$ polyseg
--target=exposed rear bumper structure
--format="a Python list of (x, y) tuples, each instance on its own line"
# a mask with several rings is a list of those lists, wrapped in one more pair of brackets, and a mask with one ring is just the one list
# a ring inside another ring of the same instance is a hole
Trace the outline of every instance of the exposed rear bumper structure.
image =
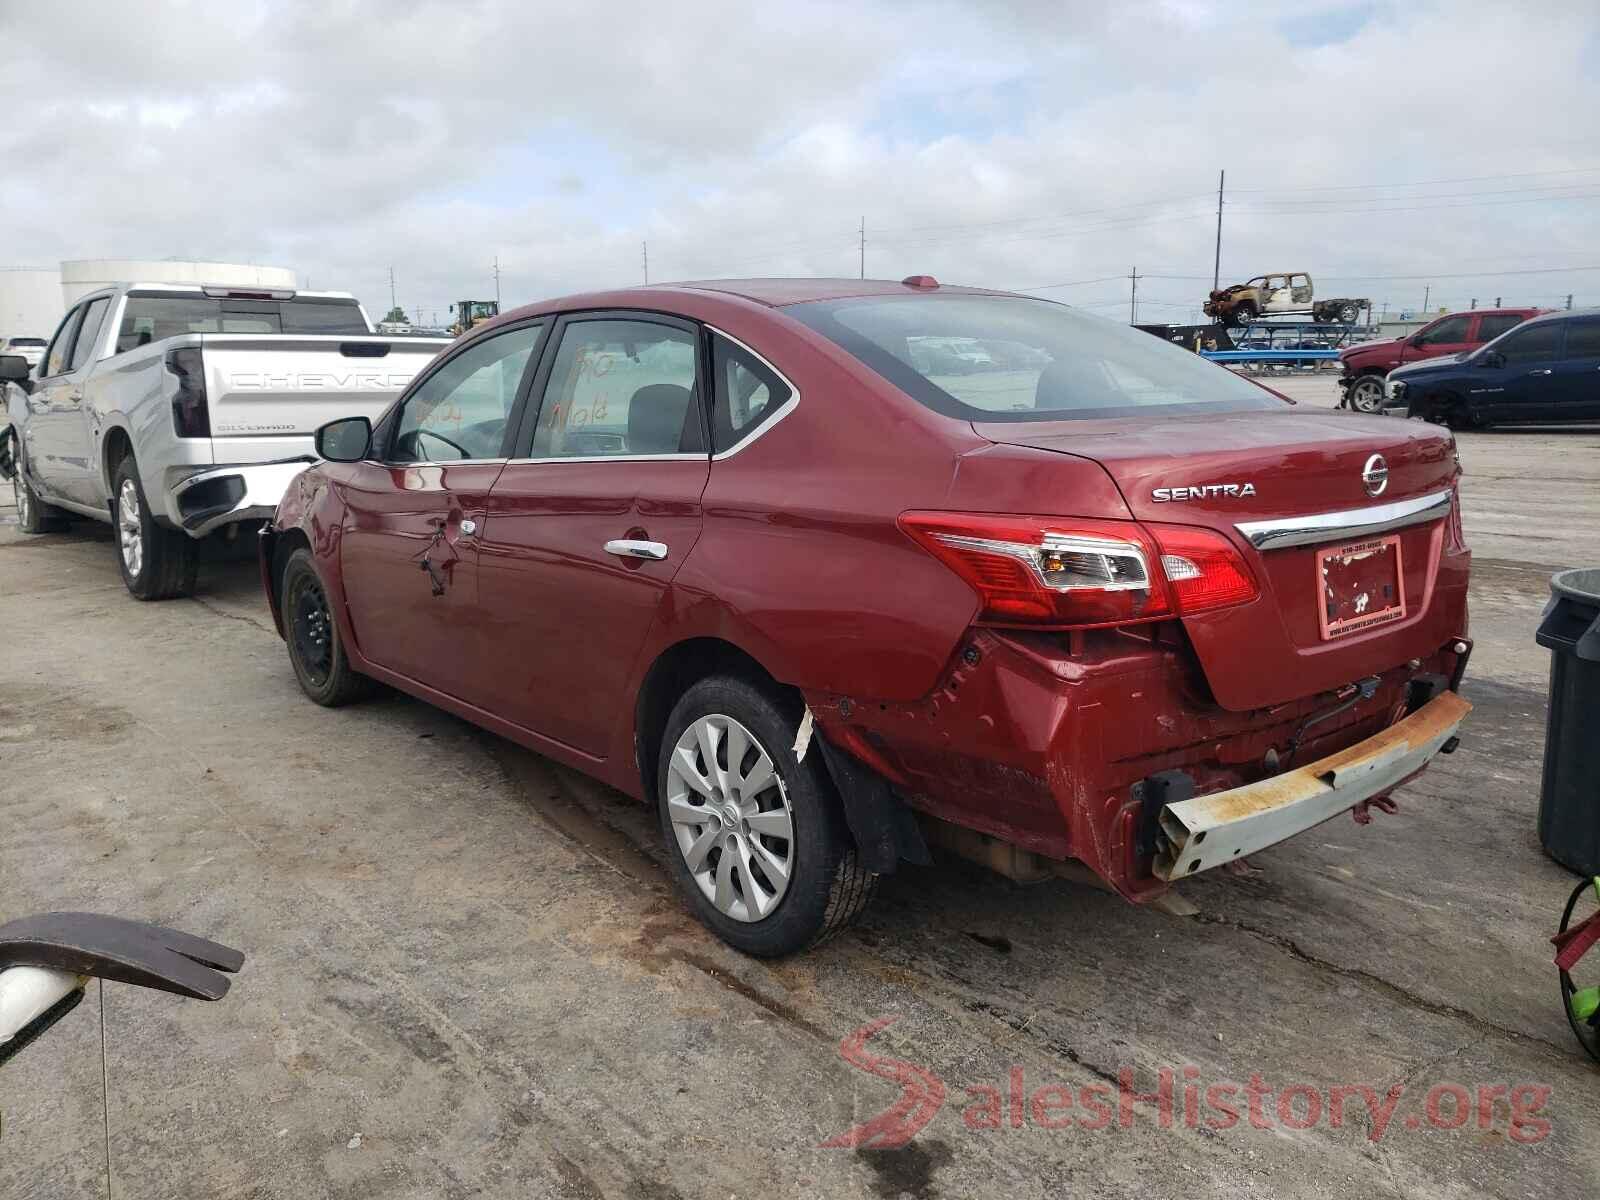
[(1325, 758), (1254, 783), (1166, 805), (1159, 814), (1161, 841), (1153, 872), (1170, 883), (1279, 843), (1363, 802), (1384, 795), (1425, 767), (1456, 732), (1473, 705), (1454, 692), (1446, 691), (1412, 714), (1377, 734)]
[(314, 461), (307, 457), (285, 461), (214, 467), (186, 477), (172, 488), (170, 494), (170, 515), (191, 537), (202, 537), (224, 525), (247, 520), (267, 520), (271, 518), (291, 481)]

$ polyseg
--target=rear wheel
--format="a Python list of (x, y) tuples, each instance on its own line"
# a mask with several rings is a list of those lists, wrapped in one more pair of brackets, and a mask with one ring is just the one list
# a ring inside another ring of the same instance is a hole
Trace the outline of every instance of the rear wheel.
[(1368, 374), (1358, 378), (1349, 387), (1348, 396), (1351, 407), (1356, 411), (1369, 414), (1380, 411), (1384, 395), (1384, 381), (1382, 375)]
[(326, 590), (315, 568), (310, 550), (303, 546), (292, 553), (284, 566), (279, 591), (282, 622), (292, 666), (302, 689), (314, 702), (327, 707), (338, 707), (358, 700), (371, 693), (372, 681), (351, 667), (329, 605)]
[(197, 573), (198, 549), (196, 542), (181, 531), (158, 523), (150, 509), (140, 483), (136, 461), (131, 454), (123, 458), (114, 475), (112, 503), (118, 540), (119, 568), (129, 592), (142, 601), (162, 600), (186, 595), (193, 591)]
[(24, 533), (37, 534), (59, 531), (67, 525), (67, 518), (63, 512), (39, 500), (32, 488), (23, 477), (20, 463), (12, 482), (19, 527)]
[(1360, 316), (1360, 306), (1352, 302), (1345, 302), (1340, 305), (1337, 311), (1337, 317), (1338, 321), (1347, 325), (1354, 325)]
[(879, 877), (861, 867), (836, 794), (815, 750), (800, 762), (792, 747), (797, 721), (764, 691), (742, 678), (714, 677), (691, 686), (669, 715), (661, 745), (657, 784), (659, 814), (674, 878), (701, 921), (737, 950), (764, 958), (786, 955), (818, 943), (846, 926), (867, 906)]
[(1229, 318), (1229, 323), (1237, 328), (1247, 327), (1252, 321), (1256, 315), (1253, 305), (1243, 304), (1234, 309)]

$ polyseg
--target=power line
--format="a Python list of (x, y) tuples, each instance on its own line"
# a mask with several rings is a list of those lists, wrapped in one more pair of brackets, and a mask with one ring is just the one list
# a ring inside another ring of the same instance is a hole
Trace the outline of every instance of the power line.
[(1276, 188), (1236, 188), (1235, 191), (1251, 193), (1356, 190), (1387, 187), (1418, 187), (1471, 182), (1482, 182), (1507, 179), (1543, 177), (1600, 172), (1600, 166), (1548, 171), (1512, 173), (1405, 182), (1379, 182), (1355, 184), (1329, 184)]

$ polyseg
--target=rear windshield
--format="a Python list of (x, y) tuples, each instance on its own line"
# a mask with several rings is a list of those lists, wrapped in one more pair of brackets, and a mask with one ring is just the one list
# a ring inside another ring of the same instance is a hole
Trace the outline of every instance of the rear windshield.
[(132, 294), (128, 297), (117, 341), (117, 353), (186, 333), (305, 334), (369, 334), (369, 330), (355, 299), (296, 298), (288, 300), (249, 300), (223, 297)]
[(1021, 421), (1113, 417), (1135, 410), (1152, 414), (1279, 409), (1284, 403), (1265, 390), (1187, 350), (1135, 328), (1048, 301), (1013, 296), (915, 295), (812, 302), (784, 310), (862, 361), (919, 402), (943, 414), (973, 421)]

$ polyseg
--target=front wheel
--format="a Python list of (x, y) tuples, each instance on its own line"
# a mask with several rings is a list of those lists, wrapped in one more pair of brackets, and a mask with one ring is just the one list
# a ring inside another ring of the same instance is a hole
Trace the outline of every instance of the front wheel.
[(763, 690), (739, 677), (712, 677), (690, 687), (669, 715), (660, 750), (657, 785), (659, 815), (674, 879), (702, 922), (734, 948), (759, 957), (784, 956), (818, 943), (846, 926), (867, 906), (879, 877), (861, 866), (838, 799), (815, 746), (802, 762), (792, 748), (798, 719)]
[(284, 565), (279, 591), (282, 621), (292, 667), (303, 691), (315, 702), (326, 707), (338, 707), (363, 698), (371, 689), (371, 680), (353, 669), (343, 646), (322, 581), (315, 568), (310, 550), (303, 546), (292, 553)]
[(118, 540), (119, 566), (125, 585), (135, 598), (148, 601), (167, 599), (186, 595), (193, 591), (197, 574), (198, 548), (195, 542), (182, 531), (159, 524), (150, 510), (139, 479), (136, 461), (131, 453), (120, 462), (113, 479), (113, 511)]
[(1363, 375), (1349, 386), (1348, 397), (1351, 407), (1358, 412), (1371, 414), (1381, 411), (1384, 394), (1384, 382), (1382, 377), (1377, 375)]
[(23, 533), (38, 534), (58, 531), (67, 525), (66, 516), (61, 511), (41, 501), (23, 476), (20, 462), (12, 481), (19, 526)]
[(1356, 324), (1360, 314), (1360, 307), (1354, 303), (1345, 303), (1340, 305), (1337, 311), (1337, 318), (1339, 322), (1348, 325)]
[(1255, 315), (1254, 310), (1248, 306), (1242, 306), (1237, 308), (1230, 314), (1229, 323), (1235, 327), (1242, 329), (1249, 326)]

